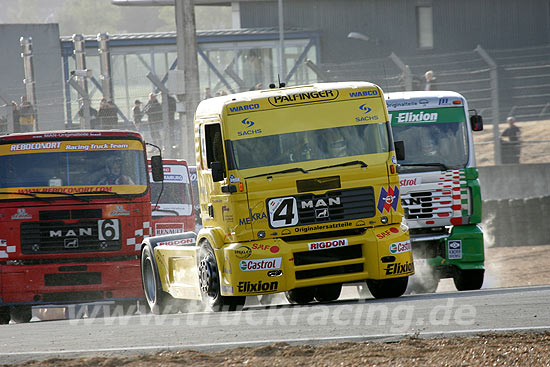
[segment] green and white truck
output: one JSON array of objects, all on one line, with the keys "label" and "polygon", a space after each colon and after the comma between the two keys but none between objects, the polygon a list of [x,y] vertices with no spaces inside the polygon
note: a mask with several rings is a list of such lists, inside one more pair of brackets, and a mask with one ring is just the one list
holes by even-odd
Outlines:
[{"label": "green and white truck", "polygon": [[482,219],[480,185],[476,167],[472,131],[483,130],[482,118],[473,110],[468,110],[466,98],[456,92],[444,91],[415,91],[390,93],[385,94],[395,142],[403,141],[405,150],[405,159],[398,162],[401,200],[410,234],[417,278],[412,282],[411,292],[434,292],[441,278],[453,278],[457,290],[474,290],[482,287],[484,276],[484,256],[483,233],[479,225]]}]

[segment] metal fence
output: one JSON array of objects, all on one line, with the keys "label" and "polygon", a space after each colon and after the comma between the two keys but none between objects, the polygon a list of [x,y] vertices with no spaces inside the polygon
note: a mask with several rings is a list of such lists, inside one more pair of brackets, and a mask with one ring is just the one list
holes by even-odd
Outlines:
[{"label": "metal fence", "polygon": [[[324,80],[330,81],[347,80],[369,80],[379,85],[387,92],[418,89],[423,90],[424,82],[424,73],[429,70],[433,71],[436,77],[436,87],[440,90],[451,90],[461,93],[468,101],[470,108],[474,108],[483,116],[487,129],[493,129],[492,141],[482,143],[491,144],[494,152],[493,162],[500,163],[499,123],[505,122],[507,116],[514,115],[520,126],[522,122],[544,120],[550,120],[550,45],[545,46],[514,49],[485,50],[481,45],[468,52],[463,52],[407,57],[400,57],[396,52],[386,58],[357,61],[341,64],[320,64],[318,75]],[[546,140],[523,141],[523,145],[534,144],[547,145]],[[547,149],[541,149],[539,153],[541,157],[546,154]]]}]

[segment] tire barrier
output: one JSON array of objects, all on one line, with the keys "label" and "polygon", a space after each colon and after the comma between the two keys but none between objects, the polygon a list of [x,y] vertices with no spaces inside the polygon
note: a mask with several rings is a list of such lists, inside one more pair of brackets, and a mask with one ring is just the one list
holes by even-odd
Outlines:
[{"label": "tire barrier", "polygon": [[486,247],[519,246],[545,245],[550,243],[550,196],[517,199],[504,199],[483,201],[482,207],[483,213],[483,220],[481,226],[484,228]]}]

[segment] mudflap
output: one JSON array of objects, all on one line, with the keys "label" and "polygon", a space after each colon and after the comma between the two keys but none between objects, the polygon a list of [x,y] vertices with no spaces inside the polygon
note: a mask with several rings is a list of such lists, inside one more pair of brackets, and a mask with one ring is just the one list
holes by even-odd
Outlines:
[{"label": "mudflap", "polygon": [[466,225],[462,226],[454,226],[449,237],[445,241],[445,262],[441,265],[453,265],[462,270],[473,269],[484,270],[484,244],[483,233],[480,227],[476,225]]}]

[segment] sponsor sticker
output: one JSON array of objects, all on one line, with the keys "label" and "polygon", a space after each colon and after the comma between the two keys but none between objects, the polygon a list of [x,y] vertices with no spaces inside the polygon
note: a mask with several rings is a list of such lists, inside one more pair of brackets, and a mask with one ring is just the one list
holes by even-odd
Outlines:
[{"label": "sponsor sticker", "polygon": [[186,238],[184,239],[180,239],[168,241],[159,242],[157,245],[160,246],[181,246],[190,245],[195,243],[195,239],[193,238]]},{"label": "sponsor sticker", "polygon": [[249,258],[252,253],[252,249],[250,247],[246,246],[239,246],[234,250],[236,258],[243,259]]},{"label": "sponsor sticker", "polygon": [[160,235],[175,234],[184,232],[184,224],[182,223],[157,223],[155,226],[155,235]]},{"label": "sponsor sticker", "polygon": [[448,258],[451,259],[462,259],[462,251],[461,240],[449,240],[448,243]]},{"label": "sponsor sticker", "polygon": [[388,264],[384,270],[385,270],[385,275],[390,275],[405,274],[410,273],[414,271],[414,263],[412,262],[407,262],[403,264],[401,263],[394,263]]},{"label": "sponsor sticker", "polygon": [[337,239],[335,240],[321,241],[309,243],[308,244],[309,251],[320,250],[328,249],[333,248],[348,246],[348,240],[346,239]]},{"label": "sponsor sticker", "polygon": [[394,254],[398,254],[411,251],[411,244],[409,240],[405,241],[404,241],[393,243],[389,245],[389,249],[390,253]]},{"label": "sponsor sticker", "polygon": [[125,216],[130,215],[130,213],[129,211],[125,209],[123,205],[117,205],[113,211],[108,215],[111,216]]},{"label": "sponsor sticker", "polygon": [[377,208],[382,215],[384,211],[390,212],[390,209],[397,210],[398,203],[399,199],[399,188],[396,186],[393,187],[389,186],[387,192],[384,187],[381,187]]},{"label": "sponsor sticker", "polygon": [[257,259],[247,260],[241,260],[239,265],[242,271],[260,271],[267,270],[280,269],[282,261],[281,256],[276,258]]},{"label": "sponsor sticker", "polygon": [[399,183],[401,187],[405,187],[414,186],[420,185],[422,182],[422,178],[420,177],[415,177],[413,178],[406,178],[400,179]]},{"label": "sponsor sticker", "polygon": [[15,214],[11,216],[11,218],[12,220],[17,219],[32,219],[32,215],[28,213],[27,213],[25,208],[19,208]]},{"label": "sponsor sticker", "polygon": [[265,292],[276,291],[278,288],[278,281],[266,282],[259,281],[259,282],[242,281],[237,284],[238,292],[244,293],[245,292]]}]

